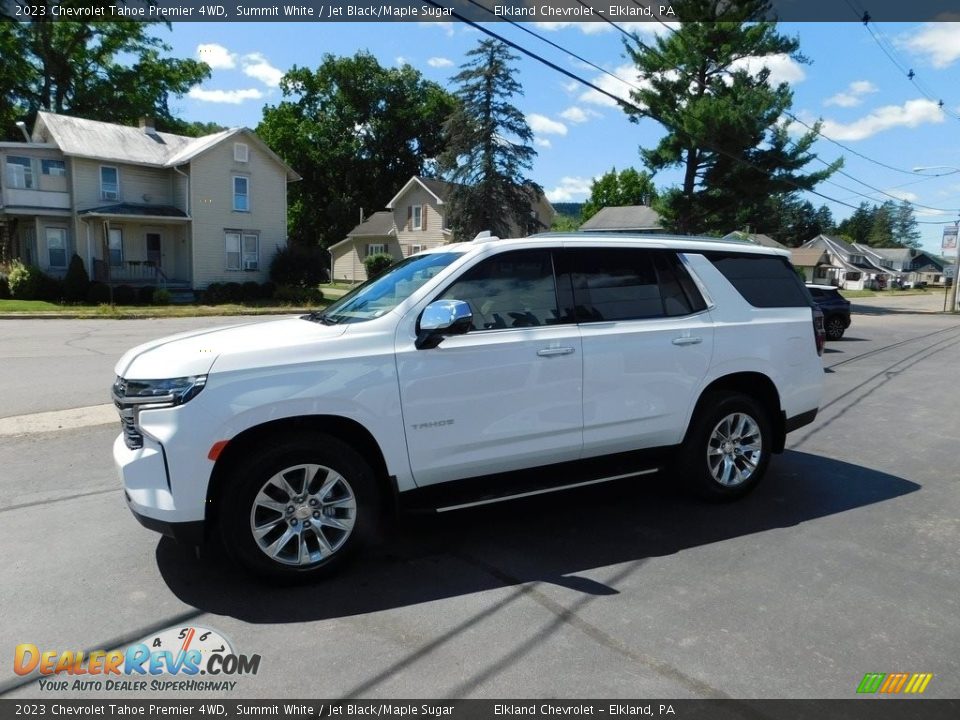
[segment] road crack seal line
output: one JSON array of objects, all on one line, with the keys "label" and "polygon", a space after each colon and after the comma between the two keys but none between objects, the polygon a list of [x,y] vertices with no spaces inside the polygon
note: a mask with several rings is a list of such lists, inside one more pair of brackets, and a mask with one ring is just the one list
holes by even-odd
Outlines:
[{"label": "road crack seal line", "polygon": [[865,352],[861,354],[850,357],[829,365],[825,365],[825,368],[831,369],[846,364],[870,357],[876,354],[914,342],[932,337],[946,332],[959,330],[956,326],[944,328],[922,335],[917,336]]},{"label": "road crack seal line", "polygon": [[116,493],[120,491],[119,485],[108,488],[73,494],[71,495],[40,499],[33,501],[4,507],[0,507],[0,513],[22,509],[41,505],[45,505],[98,495],[112,493]]},{"label": "road crack seal line", "polygon": [[[181,613],[149,625],[125,633],[106,642],[95,645],[83,650],[82,655],[87,658],[92,652],[100,651],[123,650],[135,642],[170,627],[192,622],[207,613],[195,607]],[[0,697],[22,687],[29,685],[40,679],[40,674],[37,670],[27,676],[15,677],[0,681]]]}]

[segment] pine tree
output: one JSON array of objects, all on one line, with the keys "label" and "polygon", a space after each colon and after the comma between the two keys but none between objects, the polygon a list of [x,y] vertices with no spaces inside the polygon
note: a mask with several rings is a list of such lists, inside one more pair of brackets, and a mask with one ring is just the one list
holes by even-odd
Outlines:
[{"label": "pine tree", "polygon": [[438,160],[441,171],[454,185],[448,200],[448,219],[456,240],[469,240],[481,231],[488,230],[499,237],[512,235],[511,219],[523,234],[532,229],[531,203],[542,196],[542,188],[524,176],[524,172],[530,170],[536,153],[532,146],[533,135],[522,112],[511,104],[511,97],[524,94],[511,64],[519,59],[502,43],[486,38],[467,54],[468,60],[452,80],[458,87],[454,94],[459,101],[459,106],[444,125],[447,148]]},{"label": "pine tree", "polygon": [[893,239],[902,246],[916,248],[920,247],[920,241],[921,234],[917,227],[917,222],[915,218],[912,205],[906,200],[902,200],[896,208],[893,215]]},{"label": "pine tree", "polygon": [[799,41],[779,34],[774,23],[763,22],[770,8],[767,0],[732,0],[723,4],[712,0],[680,0],[671,5],[681,21],[678,31],[658,36],[652,47],[638,39],[625,41],[626,50],[639,72],[642,89],[631,91],[631,103],[623,106],[634,122],[650,117],[663,125],[667,132],[655,148],[640,151],[648,168],[655,173],[663,168],[680,167],[684,173],[681,185],[663,194],[657,207],[669,227],[680,233],[725,233],[736,227],[759,226],[765,219],[770,198],[812,188],[840,166],[840,161],[819,171],[803,173],[802,168],[816,156],[810,150],[816,136],[813,131],[792,139],[780,119],[792,104],[792,92],[786,83],[771,85],[769,68],[760,67],[764,58],[785,54],[798,62],[808,62],[799,52]]}]

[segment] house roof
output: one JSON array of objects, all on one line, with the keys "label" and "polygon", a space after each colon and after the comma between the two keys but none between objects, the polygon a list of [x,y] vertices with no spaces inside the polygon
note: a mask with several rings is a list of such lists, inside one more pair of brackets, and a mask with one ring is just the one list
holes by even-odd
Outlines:
[{"label": "house roof", "polygon": [[434,197],[439,204],[443,204],[449,195],[450,191],[453,187],[453,184],[442,180],[417,176],[412,176],[396,194],[386,205],[387,209],[392,209],[397,201],[408,191],[411,186],[420,186]]},{"label": "house roof", "polygon": [[788,247],[782,244],[765,234],[749,233],[738,231],[734,231],[725,236],[724,239],[737,239],[749,242],[766,247],[770,247],[782,249]]},{"label": "house roof", "polygon": [[795,248],[790,250],[791,261],[794,266],[801,267],[816,267],[824,259],[825,251],[819,248]]},{"label": "house roof", "polygon": [[245,128],[234,128],[196,138],[161,132],[145,132],[142,128],[98,121],[40,111],[34,129],[33,140],[51,142],[66,155],[108,161],[160,167],[171,167],[186,163],[231,137],[242,134],[256,144],[284,168],[289,180],[299,180],[300,176],[272,151],[255,133]]},{"label": "house roof", "polygon": [[[890,269],[881,266],[871,261],[868,255],[854,245],[838,238],[821,234],[804,244],[802,248],[815,247],[818,243],[832,253],[845,269],[871,273],[889,273]],[[863,261],[852,261],[850,257],[856,255],[863,257]]]},{"label": "house roof", "polygon": [[394,229],[394,220],[393,213],[389,211],[379,211],[372,215],[363,222],[354,227],[347,235],[351,237],[372,236],[385,236],[391,233]]},{"label": "house roof", "polygon": [[91,208],[79,211],[77,215],[118,215],[152,217],[189,218],[185,212],[173,206],[163,205],[146,205],[130,203],[121,203],[112,205]]},{"label": "house roof", "polygon": [[605,207],[580,226],[580,230],[642,231],[647,230],[662,230],[663,228],[659,214],[647,205],[632,206]]}]

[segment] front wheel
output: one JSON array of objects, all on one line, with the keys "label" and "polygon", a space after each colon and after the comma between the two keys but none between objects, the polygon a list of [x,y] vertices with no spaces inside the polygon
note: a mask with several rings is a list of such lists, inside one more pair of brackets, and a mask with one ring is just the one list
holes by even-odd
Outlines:
[{"label": "front wheel", "polygon": [[338,439],[320,433],[289,438],[272,447],[258,450],[238,468],[233,482],[227,482],[222,495],[221,537],[227,551],[245,568],[259,576],[284,580],[309,580],[329,573],[375,532],[379,519],[377,486],[372,469],[356,451]]},{"label": "front wheel", "polygon": [[772,446],[771,424],[766,409],[750,396],[736,392],[713,393],[704,399],[683,444],[678,468],[686,484],[700,496],[714,500],[731,500],[741,497],[757,486],[766,471]]}]

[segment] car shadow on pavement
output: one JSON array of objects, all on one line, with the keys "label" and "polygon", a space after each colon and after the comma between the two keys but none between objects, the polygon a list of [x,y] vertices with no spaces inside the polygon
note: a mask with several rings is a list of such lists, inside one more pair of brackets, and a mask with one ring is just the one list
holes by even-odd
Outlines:
[{"label": "car shadow on pavement", "polygon": [[852,303],[850,309],[851,313],[865,315],[889,315],[893,314],[902,315],[906,314],[915,315],[929,315],[942,314],[939,309],[933,309],[929,310],[909,308],[899,308],[888,306],[876,306]]},{"label": "car shadow on pavement", "polygon": [[668,476],[656,481],[625,481],[500,505],[449,513],[404,516],[378,547],[373,547],[335,575],[313,584],[279,587],[249,578],[215,550],[196,560],[192,550],[163,537],[156,550],[156,561],[165,583],[180,600],[200,610],[256,623],[302,622],[374,612],[535,581],[557,584],[591,595],[617,594],[617,590],[576,574],[591,569],[624,563],[640,566],[648,558],[670,555],[687,549],[801,523],[904,496],[921,488],[916,483],[865,467],[802,452],[790,451],[774,459],[764,483],[749,497],[732,504],[703,504],[673,491]]}]

